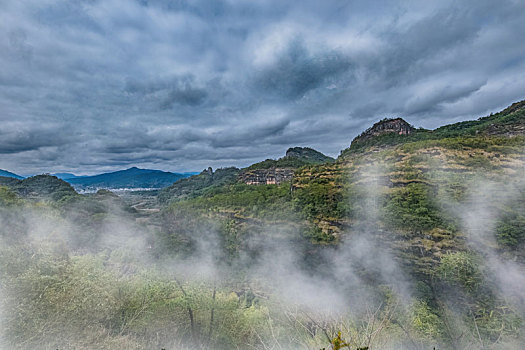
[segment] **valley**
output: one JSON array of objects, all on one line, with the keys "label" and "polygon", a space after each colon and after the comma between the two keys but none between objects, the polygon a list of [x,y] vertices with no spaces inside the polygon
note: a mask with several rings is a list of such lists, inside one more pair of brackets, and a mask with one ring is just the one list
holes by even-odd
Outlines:
[{"label": "valley", "polygon": [[[3,340],[11,348],[80,348],[267,349],[326,349],[339,338],[355,348],[384,349],[513,349],[524,343],[525,283],[525,103],[520,101],[499,113],[473,121],[444,126],[434,130],[417,129],[400,119],[382,120],[360,135],[335,160],[310,148],[290,147],[282,158],[265,160],[242,169],[232,167],[204,169],[201,173],[174,180],[170,185],[151,191],[112,192],[106,188],[81,195],[66,181],[47,174],[21,179],[0,176],[1,265]],[[125,174],[124,182],[135,183],[130,174]],[[89,179],[85,184],[102,184],[98,179]]]}]

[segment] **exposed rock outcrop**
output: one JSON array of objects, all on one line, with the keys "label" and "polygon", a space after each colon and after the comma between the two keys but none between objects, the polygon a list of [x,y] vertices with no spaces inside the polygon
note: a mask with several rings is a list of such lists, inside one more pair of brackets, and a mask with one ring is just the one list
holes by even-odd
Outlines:
[{"label": "exposed rock outcrop", "polygon": [[353,140],[352,143],[356,143],[365,141],[378,136],[390,133],[395,133],[399,135],[409,135],[416,129],[407,122],[401,118],[396,118],[394,119],[384,119],[376,123]]},{"label": "exposed rock outcrop", "polygon": [[294,147],[288,149],[285,156],[276,160],[270,159],[254,164],[249,167],[244,169],[239,176],[239,181],[249,185],[272,184],[280,184],[293,178],[295,169],[305,166],[322,164],[334,162],[334,159],[308,147]]},{"label": "exposed rock outcrop", "polygon": [[293,177],[294,173],[293,169],[285,168],[272,168],[268,169],[257,169],[245,172],[241,174],[241,181],[249,185],[274,184],[280,184],[283,182],[291,180]]}]

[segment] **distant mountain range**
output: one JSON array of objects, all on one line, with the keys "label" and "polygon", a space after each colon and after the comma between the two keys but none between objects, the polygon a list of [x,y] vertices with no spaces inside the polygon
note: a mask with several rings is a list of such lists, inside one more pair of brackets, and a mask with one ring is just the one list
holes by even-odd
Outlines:
[{"label": "distant mountain range", "polygon": [[[401,118],[385,118],[359,134],[335,160],[307,147],[291,147],[282,158],[264,160],[241,169],[233,167],[216,169],[209,168],[196,175],[166,173],[162,171],[133,168],[111,173],[62,180],[50,175],[38,175],[23,180],[0,176],[0,199],[0,238],[26,239],[24,233],[36,226],[22,214],[40,211],[51,219],[63,214],[78,248],[89,250],[103,223],[113,223],[117,212],[126,212],[117,221],[130,220],[130,227],[139,221],[138,229],[146,235],[153,259],[191,256],[207,238],[202,233],[212,229],[219,244],[212,251],[223,266],[231,265],[243,281],[233,279],[224,286],[227,294],[242,284],[250,287],[251,267],[260,262],[261,253],[269,246],[271,254],[277,246],[287,254],[293,254],[292,265],[314,277],[322,275],[327,286],[333,285],[347,293],[366,294],[381,307],[379,315],[385,312],[388,332],[384,338],[409,336],[415,347],[444,343],[441,349],[457,342],[457,349],[475,347],[476,340],[490,344],[484,349],[504,349],[498,345],[509,344],[508,349],[521,347],[515,341],[525,342],[525,313],[520,280],[525,269],[525,185],[523,173],[525,166],[525,101],[521,101],[496,114],[431,130],[415,128]],[[173,184],[153,193],[124,198],[104,190],[92,195],[77,194],[67,180],[77,188],[161,188],[167,183]],[[409,309],[397,310],[397,288],[410,291]],[[407,322],[410,332],[401,332],[402,322]],[[21,260],[14,260],[17,275]],[[44,292],[43,301],[54,307]],[[48,213],[45,201],[52,201]],[[266,300],[254,295],[259,304]],[[53,239],[58,234],[52,226]]]},{"label": "distant mountain range", "polygon": [[[50,174],[72,185],[77,191],[96,190],[101,188],[108,189],[156,189],[166,187],[181,179],[189,177],[198,173],[175,173],[149,169],[142,169],[135,167],[129,169],[89,176],[78,176],[72,173],[58,173]],[[21,180],[27,178],[2,169],[0,169],[0,177],[6,177]],[[27,176],[28,179],[35,176]]]},{"label": "distant mountain range", "polygon": [[69,183],[78,190],[84,190],[104,188],[109,189],[134,189],[143,188],[147,189],[158,188],[162,188],[168,186],[181,179],[193,175],[193,173],[172,173],[159,170],[146,169],[142,169],[135,167],[124,170],[118,171],[91,176],[77,176],[66,173],[56,174],[56,176],[61,175],[63,180]]},{"label": "distant mountain range", "polygon": [[23,179],[24,177],[21,176],[5,170],[0,169],[0,176],[5,177],[7,177],[19,179]]}]

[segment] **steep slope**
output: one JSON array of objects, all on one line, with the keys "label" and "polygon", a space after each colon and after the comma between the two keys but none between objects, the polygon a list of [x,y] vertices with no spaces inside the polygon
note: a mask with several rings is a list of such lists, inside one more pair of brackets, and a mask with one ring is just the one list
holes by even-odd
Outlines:
[{"label": "steep slope", "polygon": [[500,112],[474,121],[466,121],[444,126],[432,131],[439,137],[449,137],[470,135],[505,136],[509,136],[524,135],[525,131],[525,100],[513,104]]},{"label": "steep slope", "polygon": [[128,169],[119,171],[91,176],[64,179],[78,189],[90,189],[105,188],[109,189],[130,188],[160,188],[168,186],[181,179],[187,177],[187,175],[161,171],[160,170],[140,169],[136,167],[133,167]]},{"label": "steep slope", "polygon": [[[486,344],[496,344],[506,335],[517,336],[523,324],[522,315],[515,311],[523,306],[522,287],[517,285],[503,293],[501,285],[511,285],[512,272],[525,270],[525,136],[523,132],[523,103],[492,116],[440,128],[433,131],[379,127],[344,151],[337,161],[295,168],[293,177],[280,184],[250,185],[233,181],[185,195],[184,199],[166,206],[160,216],[160,226],[156,244],[159,254],[188,254],[197,249],[202,232],[214,232],[227,260],[233,262],[240,260],[244,266],[266,246],[277,247],[293,245],[295,263],[311,274],[320,273],[333,279],[338,288],[344,288],[348,277],[371,294],[376,293],[382,305],[392,301],[392,285],[402,285],[405,293],[415,300],[413,322],[424,333],[432,326],[431,338],[447,344],[444,348],[467,348],[479,340]],[[269,171],[275,168],[258,165],[242,171]],[[405,330],[405,337],[412,336]]]},{"label": "steep slope", "polygon": [[2,177],[4,176],[0,177],[0,186],[7,186],[9,187],[17,184],[21,182],[21,179],[19,179],[12,177]]}]

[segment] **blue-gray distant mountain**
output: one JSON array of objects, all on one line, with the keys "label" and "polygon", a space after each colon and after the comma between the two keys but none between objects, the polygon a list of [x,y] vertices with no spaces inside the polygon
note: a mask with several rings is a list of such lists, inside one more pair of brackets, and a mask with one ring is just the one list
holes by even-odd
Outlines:
[{"label": "blue-gray distant mountain", "polygon": [[133,189],[142,188],[154,189],[166,187],[183,178],[189,177],[191,173],[174,173],[157,170],[146,169],[142,169],[135,167],[119,171],[91,176],[68,178],[63,179],[78,189],[96,189],[100,188],[113,189]]},{"label": "blue-gray distant mountain", "polygon": [[19,179],[23,179],[25,178],[21,176],[5,170],[0,169],[0,176],[7,177],[9,177]]}]

